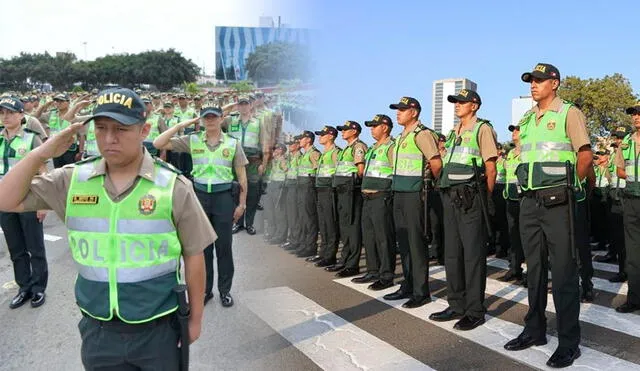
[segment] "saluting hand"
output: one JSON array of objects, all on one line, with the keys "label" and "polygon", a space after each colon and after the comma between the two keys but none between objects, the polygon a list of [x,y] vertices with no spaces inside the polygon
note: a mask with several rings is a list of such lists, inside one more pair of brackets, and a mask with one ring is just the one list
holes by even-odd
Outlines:
[{"label": "saluting hand", "polygon": [[83,126],[83,123],[79,122],[69,126],[57,134],[51,137],[40,146],[33,151],[37,152],[43,161],[60,156],[66,152],[75,141],[75,136]]}]

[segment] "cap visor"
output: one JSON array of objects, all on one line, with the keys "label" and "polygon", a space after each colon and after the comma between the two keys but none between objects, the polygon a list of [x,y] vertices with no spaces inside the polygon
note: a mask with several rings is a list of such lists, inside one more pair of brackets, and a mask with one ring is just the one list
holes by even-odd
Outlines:
[{"label": "cap visor", "polygon": [[328,134],[328,132],[326,133],[322,131],[314,131],[315,136],[316,135],[319,135]]},{"label": "cap visor", "polygon": [[365,121],[364,123],[366,127],[374,127],[380,125],[381,123],[374,121]]},{"label": "cap visor", "polygon": [[339,131],[347,130],[350,128],[346,126],[338,126],[335,128]]},{"label": "cap visor", "polygon": [[207,115],[213,115],[217,117],[218,117],[222,116],[221,112],[216,111],[212,110],[208,110],[201,113],[200,114],[201,119]]},{"label": "cap visor", "polygon": [[388,106],[390,107],[388,108],[395,110],[399,109],[403,109],[410,108],[410,106],[403,104],[392,104]]},{"label": "cap visor", "polygon": [[1,105],[0,106],[1,107],[7,109],[14,112],[21,112],[21,111],[15,108],[14,107],[9,105],[3,105],[5,104]]},{"label": "cap visor", "polygon": [[530,83],[532,79],[532,78],[547,79],[551,79],[552,77],[546,74],[539,71],[534,71],[532,72],[526,72],[522,74],[521,78],[523,82]]},{"label": "cap visor", "polygon": [[96,118],[102,117],[106,117],[115,120],[124,125],[133,125],[141,122],[141,120],[127,116],[117,113],[107,112],[99,113],[92,116],[83,123],[84,124],[88,123]]},{"label": "cap visor", "polygon": [[640,111],[639,107],[630,107],[625,110],[625,112],[628,114],[633,114],[637,112],[640,112]]},{"label": "cap visor", "polygon": [[517,127],[518,129],[520,128],[514,125],[509,125],[508,128],[509,131],[512,132],[516,130]]}]

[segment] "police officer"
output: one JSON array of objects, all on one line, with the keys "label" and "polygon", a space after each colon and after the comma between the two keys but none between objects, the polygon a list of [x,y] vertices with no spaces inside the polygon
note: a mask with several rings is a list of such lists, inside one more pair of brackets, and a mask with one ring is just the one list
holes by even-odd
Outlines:
[{"label": "police officer", "polygon": [[[45,130],[47,130],[47,135],[51,136],[56,134],[70,125],[70,122],[61,118],[66,114],[69,109],[70,99],[67,94],[62,93],[54,96],[53,99],[40,106],[34,115],[41,123],[45,124]],[[53,162],[55,168],[58,168],[68,164],[71,164],[80,159],[77,143],[73,143],[68,150],[58,158],[54,158]],[[52,106],[53,104],[55,108],[46,113],[44,112]]]},{"label": "police officer", "polygon": [[[174,111],[174,115],[178,117],[178,121],[182,122],[199,117],[193,107],[190,106],[188,97],[184,94],[180,94],[178,97],[178,105]],[[189,152],[178,153],[177,159],[178,167],[184,174],[191,174],[193,165],[191,156]],[[189,134],[195,131],[199,131],[199,122],[195,122],[197,123],[184,128],[184,134]],[[152,126],[151,136],[156,135],[156,131]]]},{"label": "police officer", "polygon": [[[520,212],[520,231],[528,269],[527,275],[529,310],[525,318],[525,328],[519,336],[505,344],[505,349],[515,351],[546,343],[546,316],[548,269],[550,263],[553,280],[552,289],[555,306],[559,346],[547,362],[548,366],[557,368],[569,366],[579,356],[580,328],[579,323],[580,295],[578,285],[578,271],[575,257],[577,252],[572,250],[570,233],[572,224],[570,220],[569,197],[574,197],[574,192],[567,192],[567,170],[575,169],[575,177],[568,179],[574,187],[580,187],[579,179],[586,179],[591,170],[592,155],[584,115],[575,106],[557,97],[557,90],[560,84],[560,73],[554,65],[539,63],[533,71],[522,74],[522,81],[530,83],[532,97],[537,103],[520,122],[521,161],[516,170],[519,184],[523,191]],[[571,169],[566,169],[568,161]]]},{"label": "police officer", "polygon": [[264,132],[261,128],[260,121],[256,119],[252,116],[250,99],[246,96],[241,96],[238,101],[236,106],[239,112],[239,116],[230,116],[226,117],[223,126],[227,133],[240,141],[244,151],[249,161],[246,172],[248,181],[247,208],[243,217],[234,225],[233,230],[234,234],[244,229],[251,235],[255,235],[256,231],[253,224],[260,196],[260,179],[265,170],[270,158],[271,150]]},{"label": "police officer", "polygon": [[335,145],[335,140],[337,136],[338,132],[336,128],[331,126],[324,126],[322,130],[314,132],[319,138],[319,143],[324,146],[322,154],[319,159],[316,181],[318,222],[321,239],[318,256],[309,259],[318,267],[327,267],[336,264],[336,256],[338,249],[338,232],[336,202],[333,185],[334,175],[336,172],[338,160],[341,149]]},{"label": "police officer", "polygon": [[298,206],[297,207],[298,191],[298,167],[301,156],[300,149],[300,141],[294,138],[286,143],[288,145],[287,164],[287,172],[285,182],[285,190],[284,192],[288,232],[287,237],[287,241],[281,245],[284,250],[294,251],[299,247],[301,235],[301,230]]},{"label": "police officer", "polygon": [[397,110],[397,121],[403,128],[401,135],[396,139],[393,158],[394,168],[392,180],[393,202],[393,210],[398,248],[401,256],[404,280],[401,285],[400,289],[395,292],[384,296],[385,300],[398,300],[409,298],[407,302],[402,305],[406,308],[415,308],[423,305],[431,301],[428,279],[428,271],[426,251],[423,230],[424,217],[422,193],[424,177],[425,159],[429,162],[430,168],[435,177],[439,177],[442,163],[437,146],[438,135],[419,121],[421,106],[417,99],[410,97],[402,97],[399,103],[389,105],[391,109]]},{"label": "police officer", "polygon": [[[429,249],[430,251],[429,258],[435,258],[438,265],[444,265],[444,232],[443,209],[441,191],[438,182],[438,178],[434,176],[429,166],[428,167],[426,176],[427,188],[427,195],[428,219],[430,236],[429,237],[430,244]],[[446,152],[445,144],[447,139],[443,134],[438,134],[438,148],[441,158],[445,158]]]},{"label": "police officer", "polygon": [[[160,150],[169,150],[175,153],[190,153],[195,162],[192,172],[193,184],[198,198],[218,238],[215,243],[208,246],[204,251],[206,271],[205,304],[213,298],[213,269],[214,249],[217,258],[218,276],[218,289],[223,307],[233,306],[233,299],[230,293],[234,271],[232,248],[232,226],[246,210],[246,178],[245,167],[248,162],[237,139],[221,132],[222,110],[213,106],[204,106],[200,112],[200,117],[181,122],[160,135],[152,144]],[[177,133],[196,123],[200,121],[205,130],[201,133],[196,132],[176,137]],[[240,204],[236,206],[232,196],[232,183],[236,176],[240,186]]]},{"label": "police officer", "polygon": [[623,191],[626,186],[625,179],[618,177],[615,161],[618,151],[621,151],[622,142],[627,134],[627,129],[622,126],[615,128],[612,134],[614,141],[611,145],[613,146],[614,152],[609,165],[609,171],[611,175],[609,194],[609,227],[611,238],[610,251],[614,252],[618,262],[619,272],[608,280],[612,282],[624,282],[627,280],[626,267],[626,254],[624,224],[622,201],[623,201]]},{"label": "police officer", "polygon": [[297,192],[297,202],[300,232],[300,236],[297,249],[293,251],[299,257],[305,258],[317,255],[318,218],[316,205],[317,199],[317,195],[315,186],[317,170],[319,162],[320,153],[313,144],[315,139],[315,134],[310,131],[305,131],[300,135],[295,138],[300,141],[300,146],[304,150],[304,154],[299,158],[297,176],[298,183]]},{"label": "police officer", "polygon": [[265,208],[267,223],[267,232],[264,234],[269,236],[268,243],[274,245],[278,245],[284,243],[286,239],[288,225],[287,222],[286,210],[284,206],[285,200],[285,184],[287,173],[287,160],[285,155],[287,151],[287,147],[283,144],[276,144],[273,151],[273,158],[269,165],[270,169],[268,175],[269,192],[266,198],[267,204]]},{"label": "police officer", "polygon": [[337,162],[337,166],[333,181],[337,197],[338,222],[341,240],[343,245],[340,262],[324,269],[331,272],[337,272],[336,277],[349,277],[359,274],[359,264],[362,247],[361,215],[362,209],[362,196],[360,187],[362,178],[367,147],[359,138],[361,127],[356,121],[346,121],[344,125],[337,127],[347,145],[340,153]]},{"label": "police officer", "polygon": [[[609,216],[608,199],[608,192],[611,175],[609,171],[609,152],[604,150],[598,150],[594,155],[593,165],[596,178],[596,186],[593,190],[592,197],[590,201],[591,231],[592,236],[597,243],[599,249],[605,250],[610,240],[607,225]],[[615,250],[609,249],[606,255],[594,257],[594,261],[611,263],[616,260]]]},{"label": "police officer", "polygon": [[447,100],[455,105],[455,114],[461,121],[450,131],[446,145],[447,154],[440,180],[440,187],[443,191],[444,219],[447,228],[445,234],[445,268],[447,276],[447,299],[450,306],[444,311],[432,314],[429,318],[435,321],[445,321],[460,319],[453,327],[459,330],[471,330],[484,323],[486,310],[484,303],[486,280],[486,252],[479,241],[486,241],[486,224],[485,215],[490,214],[489,210],[483,210],[489,203],[495,182],[497,150],[494,130],[488,121],[477,118],[477,113],[482,103],[479,94],[472,90],[463,89],[456,95],[448,95]]},{"label": "police officer", "polygon": [[514,283],[526,286],[526,280],[523,275],[524,252],[522,246],[520,235],[520,223],[519,219],[520,209],[520,189],[515,171],[520,161],[520,137],[519,139],[520,127],[517,125],[509,125],[508,129],[512,134],[512,140],[515,146],[507,154],[504,164],[506,174],[505,177],[505,186],[503,194],[506,204],[506,211],[508,227],[508,232],[511,248],[509,253],[510,257],[509,269],[499,280],[504,282],[517,281]]},{"label": "police officer", "polygon": [[630,248],[626,250],[626,265],[625,269],[628,279],[628,289],[626,302],[616,308],[616,312],[627,313],[640,310],[640,249],[636,248],[640,245],[640,166],[639,162],[640,144],[640,101],[625,111],[632,116],[634,132],[625,137],[617,150],[615,163],[618,177],[626,179],[626,186],[623,192],[624,204],[623,211],[625,238],[625,246]]},{"label": "police officer", "polygon": [[[43,228],[42,222],[46,214],[44,211],[19,213],[7,212],[0,213],[0,222],[13,265],[15,281],[19,287],[19,293],[10,301],[9,308],[14,309],[20,307],[30,299],[32,308],[38,307],[45,303],[45,291],[48,279],[48,269],[45,250]],[[6,97],[0,99],[0,118],[5,126],[0,132],[0,180],[13,167],[30,152],[42,144],[40,138],[33,132],[21,125],[24,118],[22,102],[16,98]],[[46,165],[41,165],[38,169],[42,175],[47,172]]]},{"label": "police officer", "polygon": [[393,286],[393,281],[395,269],[395,234],[393,220],[393,198],[391,192],[391,187],[393,172],[393,163],[394,141],[390,134],[393,126],[392,120],[386,115],[378,114],[370,121],[366,121],[365,125],[371,128],[371,135],[376,141],[374,145],[367,150],[362,185],[363,204],[362,209],[362,232],[366,258],[367,273],[363,276],[351,280],[356,283],[371,283],[367,288],[377,291]]},{"label": "police officer", "polygon": [[[215,240],[215,234],[194,194],[189,182],[164,163],[149,156],[142,144],[150,127],[145,122],[145,107],[139,97],[129,89],[109,89],[99,94],[94,112],[98,145],[104,157],[57,169],[43,176],[34,177],[43,162],[66,151],[83,124],[72,124],[31,152],[0,181],[0,210],[20,212],[52,208],[67,224],[71,252],[79,273],[75,286],[76,301],[83,315],[79,325],[82,341],[81,355],[85,369],[127,369],[177,370],[179,366],[179,342],[194,342],[200,335],[203,307],[204,264],[202,250]],[[189,339],[180,339],[174,314],[178,306],[178,299],[173,289],[180,281],[180,262],[183,258],[190,308],[188,324]]]},{"label": "police officer", "polygon": [[[506,175],[505,164],[505,151],[501,143],[497,143],[498,153],[498,157],[496,160],[496,180],[493,192],[490,194],[495,208],[495,214],[492,218],[492,224],[494,232],[492,236],[493,240],[489,242],[490,253],[495,251],[496,258],[505,258],[510,250],[510,243],[506,213],[506,203],[503,194],[505,187]],[[499,249],[495,245],[496,240],[499,244]]]}]

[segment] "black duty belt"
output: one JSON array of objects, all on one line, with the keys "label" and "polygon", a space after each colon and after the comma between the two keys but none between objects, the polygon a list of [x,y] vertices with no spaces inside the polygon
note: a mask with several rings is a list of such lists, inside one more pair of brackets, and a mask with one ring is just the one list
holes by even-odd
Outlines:
[{"label": "black duty belt", "polygon": [[385,191],[377,191],[379,192],[362,193],[362,197],[367,200],[371,200],[383,197],[390,196],[391,194],[391,192]]},{"label": "black duty belt", "polygon": [[112,319],[107,321],[95,319],[82,311],[82,315],[90,321],[96,323],[101,327],[107,329],[112,329],[113,331],[124,332],[129,332],[131,333],[144,331],[158,326],[171,321],[174,317],[174,313],[163,316],[150,321],[135,324],[126,322],[114,315]]}]

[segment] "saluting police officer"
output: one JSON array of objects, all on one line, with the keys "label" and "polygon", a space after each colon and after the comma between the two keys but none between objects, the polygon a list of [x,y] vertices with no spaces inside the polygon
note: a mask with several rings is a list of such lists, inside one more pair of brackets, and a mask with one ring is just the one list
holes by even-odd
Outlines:
[{"label": "saluting police officer", "polygon": [[[48,279],[48,269],[45,250],[43,228],[42,223],[46,215],[45,211],[33,211],[21,213],[7,212],[0,213],[0,222],[13,265],[15,282],[19,287],[19,293],[10,301],[9,308],[14,309],[20,307],[30,299],[32,308],[38,307],[45,303],[45,291]],[[9,97],[0,98],[0,119],[5,126],[0,132],[0,179],[29,153],[42,144],[38,135],[20,124],[24,121],[23,104],[18,98]],[[41,174],[48,172],[46,166],[42,164],[38,169]]]},{"label": "saluting police officer", "polygon": [[522,246],[520,234],[520,223],[519,219],[520,209],[520,190],[516,173],[516,169],[520,161],[520,137],[519,139],[520,127],[517,125],[509,125],[508,129],[512,134],[512,141],[515,147],[510,150],[507,155],[504,164],[506,174],[505,179],[506,184],[503,193],[506,204],[506,212],[511,249],[509,253],[510,255],[509,269],[499,280],[503,282],[509,282],[513,281],[517,284],[526,286],[526,280],[523,275],[524,252]]},{"label": "saluting police officer", "polygon": [[[66,152],[82,123],[72,124],[31,152],[0,181],[0,210],[19,212],[51,208],[64,220],[68,230],[70,248],[79,273],[75,286],[76,300],[83,314],[79,327],[82,339],[82,360],[86,369],[136,369],[175,370],[179,368],[180,343],[193,342],[199,337],[202,322],[204,287],[204,261],[202,252],[216,237],[188,181],[165,163],[154,159],[147,153],[142,144],[149,131],[143,101],[129,89],[108,89],[99,94],[93,117],[99,149],[103,156],[58,169],[42,176],[34,176],[44,161]],[[190,308],[188,324],[189,339],[180,339],[174,315],[178,307],[178,297],[173,290],[180,281],[180,263],[183,258]]]},{"label": "saluting police officer", "polygon": [[390,134],[393,126],[392,120],[386,115],[378,114],[370,121],[366,121],[365,125],[371,128],[371,133],[376,142],[367,152],[362,184],[363,205],[362,210],[362,232],[366,258],[367,271],[365,275],[351,280],[356,283],[371,283],[368,288],[375,291],[382,290],[392,286],[395,269],[395,234],[393,220],[393,199],[391,191],[391,187],[393,172],[393,163],[394,141]]},{"label": "saluting police officer", "polygon": [[[577,246],[571,246],[571,228],[576,223],[570,220],[571,213],[569,209],[574,203],[570,198],[580,199],[585,196],[573,191],[581,187],[579,179],[586,179],[591,169],[592,155],[584,116],[579,109],[557,97],[557,90],[560,84],[560,73],[554,65],[540,63],[530,72],[524,73],[520,79],[530,84],[532,97],[537,103],[519,123],[521,148],[520,163],[516,170],[519,184],[523,191],[520,212],[520,231],[528,269],[527,275],[529,310],[525,318],[525,328],[519,336],[505,344],[505,349],[515,351],[547,343],[546,334],[547,324],[545,315],[547,300],[548,268],[551,263],[553,297],[555,305],[559,346],[548,361],[547,366],[559,368],[569,366],[580,356],[580,327],[579,323],[580,295],[578,283]],[[571,187],[566,187],[569,180]]]},{"label": "saluting police officer", "polygon": [[449,134],[446,145],[447,153],[440,179],[440,187],[443,191],[444,217],[446,227],[445,236],[445,268],[447,276],[447,300],[450,306],[443,311],[432,314],[429,318],[435,321],[447,321],[459,319],[454,328],[460,330],[472,330],[485,322],[484,316],[487,310],[484,304],[486,281],[486,253],[481,242],[486,240],[486,226],[489,221],[484,218],[491,213],[487,210],[492,194],[496,176],[496,160],[497,156],[496,135],[488,121],[478,118],[477,113],[482,103],[480,96],[473,90],[462,89],[457,95],[448,95],[447,100],[455,105],[455,115],[461,120]]},{"label": "saluting police officer", "polygon": [[359,274],[359,264],[362,247],[361,215],[362,209],[361,181],[364,170],[365,155],[368,147],[359,138],[361,127],[356,121],[346,121],[344,125],[337,127],[347,145],[340,153],[337,162],[337,166],[333,181],[337,198],[337,209],[340,238],[343,245],[340,261],[335,265],[326,267],[326,271],[337,272],[336,277],[349,277]]},{"label": "saluting police officer", "polygon": [[[39,107],[34,115],[41,123],[45,124],[45,128],[49,137],[56,134],[70,125],[71,123],[63,118],[69,109],[70,99],[67,94],[62,93],[54,96],[52,101],[49,101]],[[80,159],[77,143],[73,143],[67,151],[59,157],[54,159],[54,167],[58,168],[68,164],[71,164]],[[51,105],[55,105],[53,109],[46,113],[45,110],[49,109]]]},{"label": "saluting police officer", "polygon": [[615,163],[618,177],[626,179],[626,186],[623,193],[624,201],[623,213],[625,236],[626,258],[626,272],[628,279],[628,289],[626,302],[616,308],[616,312],[627,313],[640,310],[640,251],[638,247],[640,243],[640,151],[640,101],[625,111],[632,116],[635,131],[625,137],[617,150]]},{"label": "saluting police officer", "polygon": [[288,147],[287,162],[287,171],[285,183],[285,190],[284,195],[286,202],[286,212],[288,232],[287,237],[287,241],[280,246],[287,251],[294,251],[299,247],[301,236],[301,222],[299,217],[300,213],[298,209],[298,167],[301,156],[300,149],[300,143],[298,139],[293,138],[292,140],[287,142]]},{"label": "saluting police officer", "polygon": [[227,116],[223,123],[223,127],[229,135],[239,140],[248,159],[249,163],[246,170],[248,183],[247,200],[247,209],[245,213],[233,227],[233,233],[237,233],[241,230],[246,229],[247,233],[251,235],[255,235],[254,221],[260,196],[260,180],[270,159],[271,153],[271,147],[269,143],[268,133],[261,128],[260,121],[252,116],[250,99],[246,96],[241,96],[238,101],[236,106],[239,112],[239,116]]},{"label": "saluting police officer", "polygon": [[[205,304],[213,298],[213,270],[214,248],[217,259],[218,275],[218,287],[222,306],[229,307],[233,305],[233,299],[230,293],[234,271],[232,248],[232,226],[241,216],[246,208],[246,178],[245,167],[248,162],[237,139],[221,132],[222,109],[212,106],[204,106],[200,112],[200,117],[184,121],[170,128],[154,140],[154,146],[160,150],[169,150],[175,153],[190,153],[193,160],[192,178],[196,194],[218,238],[215,243],[208,246],[204,251],[206,270]],[[179,131],[183,131],[200,121],[205,130],[200,133],[196,132],[186,135],[175,137]],[[236,206],[232,196],[232,184],[235,179],[240,183],[240,203]]]},{"label": "saluting police officer", "polygon": [[424,224],[423,198],[425,159],[429,162],[430,170],[436,178],[439,176],[442,164],[437,145],[438,136],[434,131],[424,126],[420,121],[421,106],[417,99],[410,97],[402,97],[399,103],[389,105],[391,109],[397,110],[397,121],[403,128],[401,135],[396,139],[393,158],[394,168],[392,180],[393,202],[393,210],[397,242],[402,261],[404,281],[396,292],[383,296],[387,300],[410,299],[402,305],[406,308],[414,308],[419,307],[431,301],[428,279],[428,264],[423,231]]},{"label": "saluting police officer", "polygon": [[299,158],[298,165],[298,173],[297,202],[300,232],[300,238],[298,242],[298,246],[294,252],[298,257],[307,258],[317,255],[318,219],[316,203],[317,201],[317,195],[315,185],[320,155],[320,151],[313,145],[315,138],[315,134],[310,131],[305,131],[295,138],[300,141],[300,146],[304,150],[304,154]]},{"label": "saluting police officer", "polygon": [[319,138],[319,143],[324,146],[322,154],[319,159],[318,169],[316,179],[316,188],[318,201],[317,207],[319,230],[321,238],[318,255],[309,259],[318,267],[326,267],[336,264],[336,256],[338,249],[338,225],[335,195],[333,185],[334,175],[336,172],[338,159],[341,149],[334,144],[338,133],[337,129],[331,126],[324,126],[322,130],[314,132]]}]

